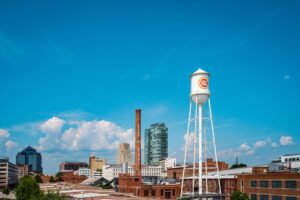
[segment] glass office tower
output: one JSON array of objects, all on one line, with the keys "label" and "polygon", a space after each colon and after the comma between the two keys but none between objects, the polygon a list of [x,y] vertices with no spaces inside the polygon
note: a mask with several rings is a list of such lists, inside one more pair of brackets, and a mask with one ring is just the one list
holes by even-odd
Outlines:
[{"label": "glass office tower", "polygon": [[148,165],[159,165],[159,161],[168,157],[168,129],[165,125],[165,123],[155,123],[150,126],[150,128],[146,129],[145,132],[145,141],[144,139],[145,145],[145,150],[144,154],[145,164]]},{"label": "glass office tower", "polygon": [[16,155],[16,164],[19,165],[28,165],[29,167],[29,171],[31,172],[38,173],[42,173],[42,158],[41,154],[36,151],[35,149],[30,146],[29,146],[25,148],[20,152]]}]

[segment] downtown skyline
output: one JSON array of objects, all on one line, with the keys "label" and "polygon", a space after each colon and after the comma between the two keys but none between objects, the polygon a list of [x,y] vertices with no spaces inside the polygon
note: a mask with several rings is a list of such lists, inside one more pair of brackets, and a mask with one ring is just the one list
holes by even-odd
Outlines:
[{"label": "downtown skyline", "polygon": [[207,2],[203,1],[127,2],[116,1],[108,2],[89,1],[89,3],[64,1],[59,4],[51,1],[34,1],[30,4],[23,2],[1,1],[0,6],[0,68],[1,74],[0,89],[1,93],[0,110],[0,154],[7,155],[13,163],[17,152],[29,145],[41,152],[43,157],[43,166],[45,173],[57,172],[59,163],[68,160],[87,161],[91,151],[101,157],[115,159],[119,142],[127,142],[134,148],[134,109],[142,108],[142,140],[145,128],[156,122],[165,122],[169,130],[169,156],[177,158],[180,163],[183,158],[183,140],[186,130],[189,101],[190,83],[189,76],[200,67],[211,74],[210,83],[212,108],[216,129],[217,149],[219,153],[219,160],[234,163],[235,157],[239,156],[239,161],[250,165],[267,163],[285,153],[299,153],[299,130],[298,119],[300,95],[298,89],[300,82],[299,40],[300,31],[298,10],[300,5],[297,1],[282,2],[274,0],[271,7],[269,1],[255,2]]}]

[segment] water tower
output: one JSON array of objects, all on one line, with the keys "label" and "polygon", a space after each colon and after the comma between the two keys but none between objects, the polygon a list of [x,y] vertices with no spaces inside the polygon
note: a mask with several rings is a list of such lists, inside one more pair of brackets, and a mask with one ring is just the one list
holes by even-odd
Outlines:
[{"label": "water tower", "polygon": [[[220,199],[222,198],[218,163],[213,120],[210,101],[209,78],[209,73],[201,69],[199,69],[191,75],[191,85],[190,102],[188,119],[187,132],[185,136],[185,149],[184,156],[183,173],[181,187],[181,197],[191,197],[187,199]],[[207,161],[208,156],[214,159],[215,163],[213,167],[217,174],[213,178],[208,175],[208,171],[213,169],[211,165],[208,170]],[[215,184],[215,190],[208,187],[208,182],[212,180]],[[186,170],[192,168],[192,176],[186,176]],[[190,183],[188,189],[186,180]],[[188,162],[192,164],[192,166],[187,166]],[[196,174],[196,170],[198,170],[198,174]],[[195,157],[198,156],[198,159]]]}]

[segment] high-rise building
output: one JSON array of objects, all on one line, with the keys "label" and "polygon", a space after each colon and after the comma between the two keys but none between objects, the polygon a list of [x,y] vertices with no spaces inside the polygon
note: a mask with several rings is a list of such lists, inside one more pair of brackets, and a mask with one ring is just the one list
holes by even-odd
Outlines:
[{"label": "high-rise building", "polygon": [[150,128],[146,129],[145,132],[145,151],[144,156],[146,166],[147,165],[159,165],[159,161],[168,157],[168,129],[165,125],[165,123],[155,123],[150,126]]},{"label": "high-rise building", "polygon": [[17,166],[9,162],[9,159],[6,157],[2,157],[4,158],[0,158],[0,188],[16,185],[18,182],[18,170]]},{"label": "high-rise building", "polygon": [[102,174],[103,166],[107,165],[106,164],[106,160],[102,158],[96,157],[96,156],[92,154],[93,155],[90,155],[89,161],[90,171],[90,175],[91,177],[95,175],[93,174],[100,174],[98,173]]},{"label": "high-rise building", "polygon": [[40,173],[44,172],[43,171],[42,166],[42,158],[41,154],[36,151],[35,149],[30,146],[29,146],[25,148],[20,152],[16,155],[16,164],[19,165],[28,165],[29,167],[29,172]]},{"label": "high-rise building", "polygon": [[131,162],[131,157],[130,144],[126,143],[122,143],[119,145],[119,149],[116,160],[116,164],[121,164],[125,162],[127,162],[130,166]]}]

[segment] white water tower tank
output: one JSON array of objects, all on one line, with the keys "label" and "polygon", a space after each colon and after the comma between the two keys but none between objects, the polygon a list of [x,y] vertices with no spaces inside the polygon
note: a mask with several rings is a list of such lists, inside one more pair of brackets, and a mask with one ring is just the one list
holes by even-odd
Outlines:
[{"label": "white water tower tank", "polygon": [[193,101],[197,104],[204,104],[208,99],[210,95],[209,86],[209,73],[201,69],[196,70],[191,76],[191,93],[190,95]]}]

